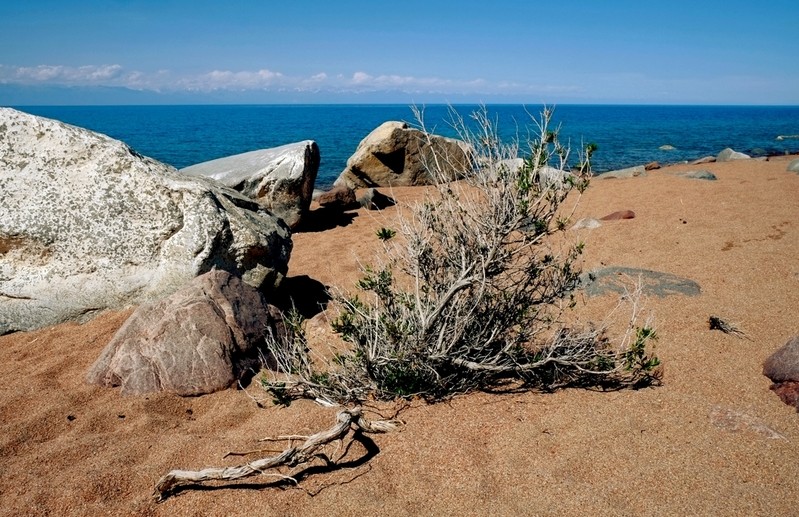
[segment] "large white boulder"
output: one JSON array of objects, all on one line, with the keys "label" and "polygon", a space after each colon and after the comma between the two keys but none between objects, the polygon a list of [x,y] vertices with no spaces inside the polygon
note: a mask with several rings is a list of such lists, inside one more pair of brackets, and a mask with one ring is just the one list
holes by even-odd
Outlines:
[{"label": "large white boulder", "polygon": [[347,166],[336,181],[334,185],[354,188],[425,185],[458,178],[472,168],[472,154],[468,145],[460,140],[425,133],[417,129],[411,128],[405,122],[389,121],[379,126],[363,139],[353,155],[348,159]]},{"label": "large white boulder", "polygon": [[316,142],[309,140],[273,148],[258,150],[208,161],[181,169],[181,173],[193,176],[207,177],[236,190],[260,203],[270,211],[283,219],[292,229],[298,225],[303,215],[309,209],[320,161],[320,154]]},{"label": "large white boulder", "polygon": [[171,294],[194,277],[213,268],[227,270],[254,287],[265,288],[278,284],[285,274],[291,247],[290,232],[284,223],[251,200],[206,179],[186,177],[171,167],[140,155],[121,142],[87,130],[0,107],[0,302],[0,334],[18,330],[28,330],[73,319],[82,319],[104,309],[124,307]]}]

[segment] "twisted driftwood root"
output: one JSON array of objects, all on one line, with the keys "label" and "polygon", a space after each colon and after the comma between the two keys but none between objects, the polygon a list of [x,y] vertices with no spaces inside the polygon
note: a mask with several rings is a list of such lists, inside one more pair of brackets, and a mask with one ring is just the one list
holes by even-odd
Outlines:
[{"label": "twisted driftwood root", "polygon": [[273,474],[265,471],[282,466],[297,466],[312,460],[320,448],[331,442],[342,439],[352,428],[368,433],[383,433],[395,430],[400,422],[394,420],[378,421],[370,421],[363,417],[361,407],[345,409],[337,414],[335,426],[312,435],[300,446],[288,448],[278,455],[260,459],[238,466],[215,468],[206,468],[198,471],[172,470],[160,479],[155,488],[154,497],[159,502],[163,501],[171,495],[178,486],[190,484],[197,484],[207,481],[221,480],[230,481],[257,475],[275,475],[286,477],[279,474]]}]

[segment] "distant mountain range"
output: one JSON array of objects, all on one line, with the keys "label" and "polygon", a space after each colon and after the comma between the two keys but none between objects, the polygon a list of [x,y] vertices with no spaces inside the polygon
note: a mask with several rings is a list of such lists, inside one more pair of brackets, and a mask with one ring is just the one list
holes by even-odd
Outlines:
[{"label": "distant mountain range", "polygon": [[[416,94],[394,90],[363,92],[331,91],[327,90],[311,91],[286,90],[282,91],[250,90],[217,90],[206,92],[161,92],[150,90],[136,90],[124,87],[88,86],[25,85],[0,83],[0,106],[71,105],[165,105],[188,104],[336,104],[341,103],[364,104],[377,104],[450,103],[454,104],[482,102],[487,99],[456,94]],[[525,102],[521,99],[506,99],[498,102]]]}]

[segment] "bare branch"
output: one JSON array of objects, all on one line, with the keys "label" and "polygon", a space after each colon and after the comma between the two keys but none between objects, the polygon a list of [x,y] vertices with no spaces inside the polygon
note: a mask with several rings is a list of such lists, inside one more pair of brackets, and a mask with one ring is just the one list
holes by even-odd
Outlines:
[{"label": "bare branch", "polygon": [[209,481],[231,481],[257,475],[279,476],[297,483],[296,479],[269,470],[284,466],[296,466],[306,463],[315,457],[321,448],[336,440],[340,440],[354,428],[367,433],[380,433],[391,432],[397,428],[398,421],[369,421],[363,415],[360,407],[340,411],[337,415],[335,425],[329,429],[311,435],[303,444],[297,447],[290,447],[277,455],[260,459],[238,466],[215,468],[206,468],[198,471],[172,470],[161,478],[156,485],[154,495],[155,499],[160,502],[167,498],[180,486],[203,483]]}]

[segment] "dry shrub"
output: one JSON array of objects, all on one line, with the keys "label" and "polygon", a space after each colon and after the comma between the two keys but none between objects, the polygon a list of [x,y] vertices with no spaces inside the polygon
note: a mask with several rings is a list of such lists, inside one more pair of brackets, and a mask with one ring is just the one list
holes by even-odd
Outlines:
[{"label": "dry shrub", "polygon": [[[649,326],[638,327],[633,317],[626,333],[615,345],[603,326],[578,329],[563,326],[563,311],[574,307],[580,272],[577,262],[584,245],[555,237],[566,230],[570,214],[563,215],[567,196],[578,197],[589,186],[591,144],[582,148],[577,168],[569,168],[569,148],[559,142],[557,129],[550,128],[552,110],[545,108],[535,123],[535,136],[528,139],[524,151],[517,142],[501,143],[495,123],[484,108],[474,113],[469,123],[453,112],[452,123],[469,146],[471,170],[463,171],[463,180],[451,182],[441,175],[447,161],[463,163],[463,157],[432,156],[429,172],[442,181],[426,200],[405,210],[397,223],[400,239],[385,240],[386,254],[378,267],[364,268],[358,294],[336,296],[342,310],[332,326],[352,347],[320,371],[311,360],[300,322],[296,320],[293,340],[272,340],[271,351],[280,366],[263,380],[264,387],[282,404],[300,396],[339,402],[360,401],[371,396],[384,399],[417,395],[434,401],[472,390],[508,386],[546,390],[569,386],[608,388],[640,387],[659,381],[659,360],[650,354],[646,345],[657,336]],[[420,126],[424,129],[422,113],[417,111]]]}]

